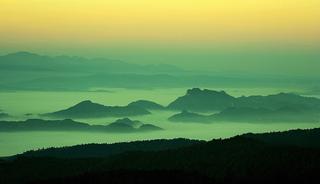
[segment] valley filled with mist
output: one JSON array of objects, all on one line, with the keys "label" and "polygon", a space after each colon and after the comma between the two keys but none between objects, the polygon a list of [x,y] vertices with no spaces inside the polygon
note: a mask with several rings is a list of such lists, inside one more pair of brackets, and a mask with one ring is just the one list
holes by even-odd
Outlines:
[{"label": "valley filled with mist", "polygon": [[[183,138],[202,140],[210,140],[216,138],[226,138],[250,132],[257,133],[276,131],[281,131],[300,128],[302,129],[319,127],[319,121],[308,121],[308,119],[303,119],[300,121],[287,121],[281,118],[278,122],[262,121],[251,121],[239,122],[235,120],[216,121],[212,120],[201,122],[192,119],[187,122],[179,122],[171,121],[168,119],[184,110],[165,108],[180,96],[184,96],[187,92],[186,88],[133,89],[113,88],[107,88],[106,90],[100,91],[69,91],[65,92],[61,91],[2,91],[0,97],[2,111],[9,115],[0,119],[3,121],[23,121],[29,119],[39,119],[54,120],[70,118],[74,121],[85,123],[91,125],[101,125],[105,126],[122,118],[128,118],[159,127],[164,130],[159,131],[127,132],[119,132],[109,131],[105,132],[97,131],[83,131],[76,129],[47,129],[21,131],[3,130],[0,133],[1,156],[7,156],[16,154],[31,150],[35,150],[43,148],[67,146],[92,143],[111,143],[128,141],[160,139]],[[69,108],[74,105],[87,100],[91,102],[111,106],[125,106],[137,100],[146,100],[154,102],[166,109],[152,109],[146,114],[126,114],[115,116],[83,117],[59,117],[41,116],[43,114]],[[229,94],[236,97],[255,95],[263,95],[263,96],[285,92],[289,93],[293,92],[305,93],[302,89],[259,88],[258,88],[213,88],[212,91],[219,91],[224,90]],[[210,109],[205,112],[201,111],[197,114],[207,115],[219,112],[219,110]],[[319,97],[316,93],[308,96]],[[250,114],[255,117],[255,111]]]}]

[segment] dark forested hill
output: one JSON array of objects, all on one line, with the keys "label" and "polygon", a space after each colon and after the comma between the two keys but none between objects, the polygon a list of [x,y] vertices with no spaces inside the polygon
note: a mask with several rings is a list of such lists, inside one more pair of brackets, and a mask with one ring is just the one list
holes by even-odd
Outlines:
[{"label": "dark forested hill", "polygon": [[291,145],[303,147],[318,148],[320,148],[320,128],[314,128],[316,129],[304,130],[300,129],[287,131],[283,132],[274,132],[270,133],[252,134],[252,133],[241,135],[244,137],[250,138],[268,143],[280,145]]},{"label": "dark forested hill", "polygon": [[[153,183],[170,182],[175,181],[185,183],[295,183],[318,183],[318,172],[320,168],[320,149],[318,145],[305,145],[305,141],[319,142],[319,129],[314,129],[310,130],[300,130],[278,133],[259,134],[257,138],[253,133],[222,140],[214,140],[206,142],[190,142],[190,145],[186,144],[187,140],[185,140],[174,149],[175,145],[167,147],[154,147],[152,143],[158,144],[160,142],[146,142],[122,144],[125,151],[113,152],[114,154],[106,154],[105,157],[85,157],[74,159],[59,158],[38,156],[33,152],[34,156],[21,156],[0,162],[0,183],[21,183],[25,182],[36,183],[86,183],[90,181],[94,181],[94,183]],[[124,148],[131,145],[145,144],[149,146],[132,149]],[[76,147],[64,149],[67,151],[76,150]],[[77,148],[85,150],[86,145]],[[169,141],[159,141],[168,145]],[[38,152],[44,154],[44,149]],[[275,137],[271,142],[270,137]],[[90,151],[92,145],[88,145]],[[294,140],[304,140],[299,142]],[[173,143],[178,140],[172,140]],[[53,150],[53,153],[58,150]]]},{"label": "dark forested hill", "polygon": [[66,158],[72,158],[105,157],[130,151],[156,151],[170,149],[175,149],[188,146],[199,143],[204,142],[202,141],[183,139],[164,140],[159,139],[161,140],[140,141],[109,144],[91,144],[72,146],[71,147],[53,148],[32,151],[28,151],[17,156],[22,157],[45,157]]}]

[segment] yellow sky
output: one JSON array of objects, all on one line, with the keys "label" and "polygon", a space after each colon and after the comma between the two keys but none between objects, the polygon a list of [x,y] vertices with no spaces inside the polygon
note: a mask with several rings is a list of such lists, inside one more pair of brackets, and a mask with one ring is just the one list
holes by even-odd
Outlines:
[{"label": "yellow sky", "polygon": [[311,41],[319,41],[320,23],[320,0],[0,0],[0,42],[5,43],[24,43],[42,41],[48,43],[88,43],[92,44],[126,42],[140,42],[205,43],[209,44],[217,41],[230,42],[245,40],[262,40]]}]

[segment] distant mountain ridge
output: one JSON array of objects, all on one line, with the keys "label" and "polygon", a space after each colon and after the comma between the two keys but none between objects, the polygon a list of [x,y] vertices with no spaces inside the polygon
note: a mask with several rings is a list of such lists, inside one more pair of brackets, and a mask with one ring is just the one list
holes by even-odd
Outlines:
[{"label": "distant mountain ridge", "polygon": [[[312,97],[306,97],[289,93],[282,93],[264,96],[233,97],[222,91],[207,90],[207,89],[202,90],[198,88],[194,88],[187,91],[186,95],[178,98],[176,100],[169,104],[168,109],[179,110],[182,112],[169,117],[169,121],[180,122],[204,122],[202,123],[211,122],[226,121],[237,122],[257,122],[261,123],[268,122],[320,122],[320,99]],[[211,115],[203,115],[195,112],[211,112]],[[211,111],[217,111],[214,113]]]},{"label": "distant mountain ridge", "polygon": [[306,83],[317,83],[319,78],[304,78],[298,77],[294,78],[290,77],[284,78],[280,81],[276,78],[267,78],[263,75],[258,77],[245,75],[241,73],[231,75],[226,73],[215,74],[211,72],[188,70],[173,65],[163,64],[146,65],[122,61],[116,59],[98,58],[88,58],[72,56],[51,56],[36,54],[28,52],[18,52],[0,56],[0,78],[6,79],[0,83],[0,90],[57,91],[87,91],[93,88],[132,88],[136,89],[167,88],[187,88],[191,86],[221,87],[228,86],[237,87],[252,86],[256,87],[263,86],[285,86],[294,84],[300,86]]},{"label": "distant mountain ridge", "polygon": [[78,122],[71,119],[57,120],[30,119],[23,121],[0,121],[0,132],[8,132],[31,131],[75,131],[96,132],[107,132],[105,133],[111,132],[122,133],[139,132],[156,131],[163,130],[163,129],[154,125],[150,124],[145,124],[141,122],[137,121],[133,121],[128,118],[123,118],[125,119],[120,119],[110,124],[106,125],[90,125],[86,123]]},{"label": "distant mountain ridge", "polygon": [[59,71],[61,72],[67,70],[68,72],[85,71],[93,71],[97,72],[101,71],[105,72],[108,71],[114,73],[136,73],[157,72],[161,73],[162,72],[179,71],[183,72],[183,70],[175,66],[167,65],[142,65],[129,63],[118,60],[102,58],[98,58],[90,59],[82,57],[70,56],[51,56],[41,55],[33,53],[22,51],[23,52],[18,52],[0,56],[0,70],[8,70],[12,71],[17,70],[29,71],[27,70],[36,71],[38,70],[43,71]]},{"label": "distant mountain ridge", "polygon": [[220,111],[232,107],[236,107],[243,108],[241,107],[258,108],[265,108],[269,109],[274,110],[284,107],[292,107],[311,110],[320,110],[320,99],[312,97],[306,97],[290,93],[280,93],[272,95],[263,96],[259,95],[246,97],[246,96],[239,97],[237,98],[230,95],[223,91],[219,91],[204,89],[195,88],[187,90],[184,96],[179,97],[168,105],[169,109],[179,110],[200,111]]},{"label": "distant mountain ridge", "polygon": [[202,115],[197,113],[191,112],[184,110],[182,112],[175,114],[169,117],[168,120],[172,122],[203,122],[201,123],[212,122],[211,115]]},{"label": "distant mountain ridge", "polygon": [[28,52],[18,52],[0,56],[0,78],[6,79],[0,83],[0,90],[32,90],[47,91],[53,90],[72,91],[77,90],[86,91],[96,87],[107,88],[105,87],[124,88],[148,88],[162,86],[172,86],[172,81],[179,81],[178,77],[174,75],[179,74],[184,74],[188,72],[174,65],[162,64],[139,64],[122,61],[114,59],[100,58],[88,58],[72,56],[53,56],[41,55]]},{"label": "distant mountain ridge", "polygon": [[263,108],[236,107],[230,107],[232,108],[227,108],[218,113],[213,114],[209,115],[204,115],[187,111],[183,111],[180,113],[175,114],[168,118],[169,121],[176,122],[199,122],[203,123],[222,122],[235,122],[256,123],[273,123],[271,122],[280,123],[286,122],[295,123],[305,123],[307,122],[320,123],[320,113],[312,111],[303,111],[295,109],[289,108],[282,108],[274,110]]},{"label": "distant mountain ridge", "polygon": [[163,129],[154,125],[150,124],[145,124],[139,121],[135,120],[134,121],[128,118],[122,118],[124,119],[119,119],[112,123],[106,126],[109,128],[114,130],[118,130],[122,131],[128,129],[126,130],[132,131],[130,130],[135,129],[141,131],[154,131],[163,130]]},{"label": "distant mountain ridge", "polygon": [[86,100],[66,109],[50,113],[42,114],[42,116],[54,117],[73,118],[89,118],[110,117],[123,117],[130,116],[145,115],[150,114],[150,112],[140,107],[134,106],[107,106],[96,103],[93,102],[89,100]]}]

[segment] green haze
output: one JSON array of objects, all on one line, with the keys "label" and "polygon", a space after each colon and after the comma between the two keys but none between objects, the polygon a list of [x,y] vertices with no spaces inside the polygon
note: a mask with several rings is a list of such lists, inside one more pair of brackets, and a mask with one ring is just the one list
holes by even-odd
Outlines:
[{"label": "green haze", "polygon": [[[167,118],[178,112],[172,111],[152,111],[152,115],[130,117],[131,119],[153,124],[165,129],[165,131],[140,133],[122,133],[118,134],[112,133],[65,132],[16,132],[8,133],[0,132],[0,146],[1,148],[0,155],[5,156],[23,152],[32,149],[36,149],[57,146],[63,146],[88,143],[107,143],[138,140],[181,137],[186,138],[209,140],[215,138],[223,138],[249,132],[263,132],[285,130],[299,128],[314,128],[320,125],[317,123],[262,123],[257,124],[253,123],[237,123],[233,122],[223,123],[204,124],[194,123],[177,123],[169,122]],[[133,101],[140,99],[151,100],[163,105],[167,105],[173,100],[185,93],[186,88],[145,90],[139,89],[114,89],[110,89],[106,92],[48,92],[30,91],[0,92],[1,109],[6,112],[12,115],[12,120],[18,119],[23,120],[29,118],[37,117],[36,114],[50,112],[66,108],[79,102],[88,99],[98,103],[109,105],[125,105]],[[273,93],[299,91],[299,89],[263,88],[231,88],[226,90],[231,94],[236,96],[258,94],[264,95]],[[89,119],[75,119],[75,120],[88,123],[94,125],[105,125],[114,121],[119,118],[93,118]],[[25,113],[31,113],[31,116],[24,116]]]}]

